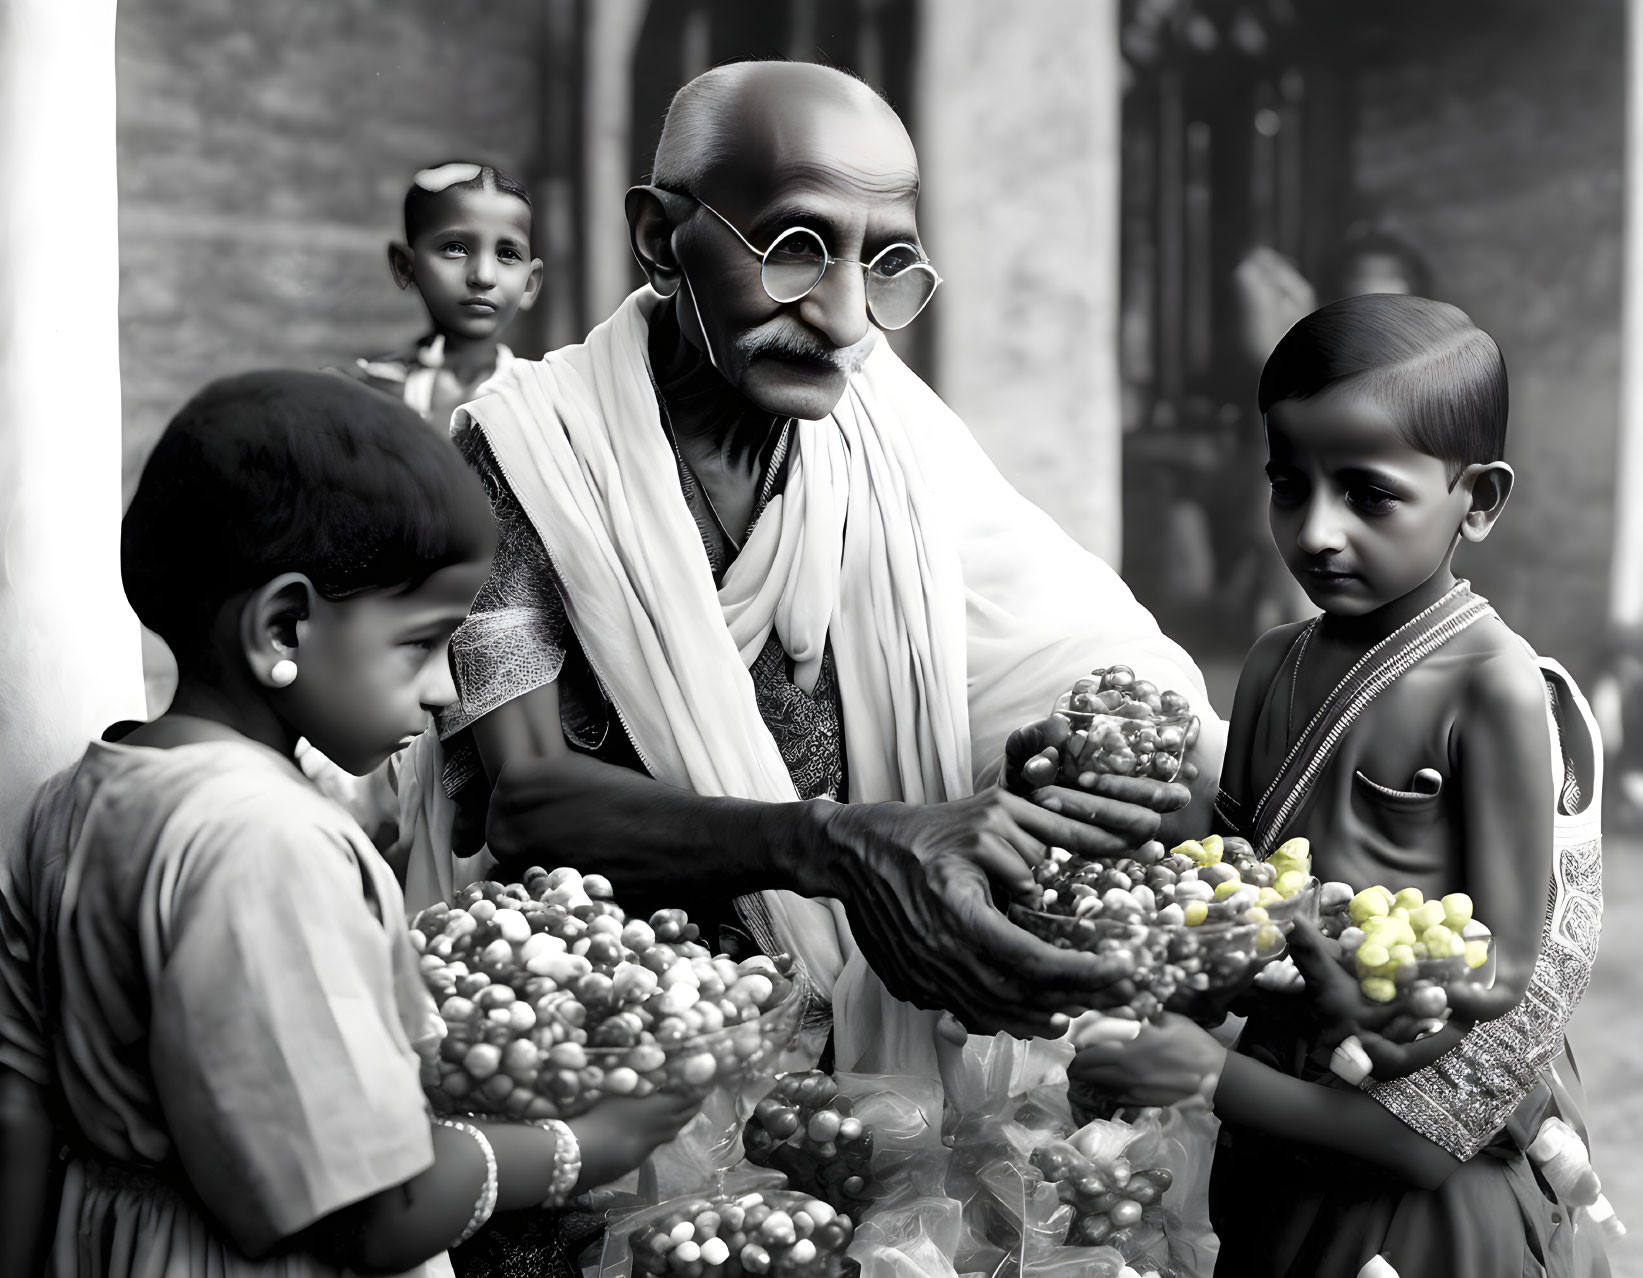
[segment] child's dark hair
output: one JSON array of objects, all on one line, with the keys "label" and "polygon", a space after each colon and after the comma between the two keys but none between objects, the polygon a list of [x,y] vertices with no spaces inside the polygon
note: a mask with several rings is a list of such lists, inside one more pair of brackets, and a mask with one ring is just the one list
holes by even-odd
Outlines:
[{"label": "child's dark hair", "polygon": [[444,566],[486,558],[494,551],[495,533],[487,495],[456,449],[400,402],[334,373],[261,371],[219,380],[205,387],[175,415],[150,455],[121,526],[121,565],[126,596],[141,622],[166,640],[181,664],[205,658],[208,633],[223,603],[286,572],[305,573],[322,597],[339,600],[373,590],[413,587]]},{"label": "child's dark hair", "polygon": [[1263,367],[1257,398],[1263,418],[1274,404],[1290,399],[1307,399],[1348,384],[1372,396],[1391,414],[1400,434],[1411,447],[1447,463],[1451,486],[1467,465],[1503,459],[1508,415],[1508,386],[1504,361],[1496,342],[1455,306],[1420,297],[1394,294],[1370,294],[1334,301],[1298,321],[1282,338]]},{"label": "child's dark hair", "polygon": [[[404,230],[407,242],[413,241],[433,218],[441,200],[453,191],[474,190],[490,190],[514,197],[530,209],[531,201],[527,187],[511,175],[491,165],[474,162],[446,161],[421,171],[406,192],[403,207]],[[442,182],[442,171],[458,166],[476,168],[479,172],[460,180]],[[432,189],[422,184],[422,180],[430,180],[435,184]]]}]

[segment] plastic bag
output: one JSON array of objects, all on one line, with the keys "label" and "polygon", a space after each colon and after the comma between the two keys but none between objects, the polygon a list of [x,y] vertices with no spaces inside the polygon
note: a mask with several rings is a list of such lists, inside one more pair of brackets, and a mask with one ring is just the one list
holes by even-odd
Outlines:
[{"label": "plastic bag", "polygon": [[1062,1202],[1056,1184],[1046,1180],[1032,1165],[1012,1158],[1000,1160],[983,1168],[977,1180],[988,1194],[977,1202],[977,1215],[988,1238],[1012,1251],[1015,1270],[1022,1271],[1064,1245],[1075,1214],[1072,1205]]},{"label": "plastic bag", "polygon": [[1060,1133],[1033,1132],[1015,1123],[998,1132],[1011,1151],[984,1163],[973,1173],[977,1192],[966,1199],[966,1221],[976,1245],[966,1258],[994,1275],[1118,1271],[1126,1263],[1139,1273],[1185,1274],[1172,1251],[1164,1197],[1175,1181],[1171,1164],[1185,1161],[1185,1147],[1164,1132],[1161,1111],[1139,1111],[1135,1122],[1095,1120],[1064,1138]]},{"label": "plastic bag", "polygon": [[964,1224],[955,1261],[960,1271],[992,1274],[1020,1270],[1023,1233],[1020,1221],[1036,1209],[1011,1207],[1023,1196],[1019,1170],[1028,1166],[1031,1150],[1044,1140],[1066,1134],[1072,1124],[1066,1101],[1065,1064],[1071,1054],[1067,1045],[1023,1042],[1004,1036],[968,1038],[961,1046],[948,1044],[940,1057],[947,1104],[944,1119],[944,1139],[952,1150],[944,1191],[964,1207]]},{"label": "plastic bag", "polygon": [[971,1203],[971,1225],[991,1240],[1001,1253],[987,1272],[990,1278],[1073,1278],[1078,1275],[1119,1278],[1126,1265],[1125,1256],[1114,1247],[1075,1245],[1066,1240],[1075,1220],[1075,1206],[1064,1201],[1060,1185],[1045,1179],[1031,1162],[1010,1159],[993,1163],[982,1170],[980,1181],[987,1194]]},{"label": "plastic bag", "polygon": [[940,1087],[935,1080],[921,1076],[840,1074],[834,1076],[841,1094],[850,1098],[856,1116],[875,1133],[872,1160],[873,1196],[878,1200],[897,1201],[910,1196],[941,1198],[950,1153],[942,1138],[943,1104]]},{"label": "plastic bag", "polygon": [[954,1255],[959,1271],[991,1273],[1007,1260],[1008,1250],[989,1236],[991,1220],[982,1175],[990,1164],[1022,1156],[1031,1141],[1011,1140],[1010,1089],[1017,1054],[1002,1040],[970,1037],[960,1046],[944,1043],[939,1056],[945,1099],[943,1139],[952,1152],[945,1180],[945,1195],[961,1204],[963,1226]]},{"label": "plastic bag", "polygon": [[1156,1111],[1160,1137],[1156,1164],[1171,1171],[1174,1183],[1163,1199],[1165,1231],[1168,1239],[1170,1262],[1184,1278],[1211,1278],[1220,1246],[1208,1213],[1209,1184],[1220,1123],[1210,1109],[1178,1106]]},{"label": "plastic bag", "polygon": [[743,1096],[741,1140],[750,1162],[784,1172],[793,1188],[810,1193],[859,1219],[872,1202],[939,1193],[949,1152],[941,1142],[941,1092],[935,1080],[921,1077],[853,1074],[829,1075],[815,1069],[776,1074],[766,1094],[754,1101],[750,1093]]},{"label": "plastic bag", "polygon": [[1063,1247],[1032,1262],[1021,1273],[1021,1278],[1128,1278],[1125,1263],[1120,1253],[1108,1246],[1091,1247]]},{"label": "plastic bag", "polygon": [[961,1204],[944,1196],[919,1196],[879,1212],[860,1226],[847,1255],[860,1266],[860,1278],[958,1278],[951,1258],[956,1254],[963,1229]]}]

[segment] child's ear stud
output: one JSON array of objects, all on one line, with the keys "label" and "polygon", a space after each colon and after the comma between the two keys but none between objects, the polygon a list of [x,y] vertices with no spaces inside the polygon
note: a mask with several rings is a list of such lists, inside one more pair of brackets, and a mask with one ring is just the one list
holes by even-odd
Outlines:
[{"label": "child's ear stud", "polygon": [[289,659],[282,659],[274,664],[269,673],[269,680],[275,687],[286,687],[290,685],[296,680],[298,673],[297,663]]}]

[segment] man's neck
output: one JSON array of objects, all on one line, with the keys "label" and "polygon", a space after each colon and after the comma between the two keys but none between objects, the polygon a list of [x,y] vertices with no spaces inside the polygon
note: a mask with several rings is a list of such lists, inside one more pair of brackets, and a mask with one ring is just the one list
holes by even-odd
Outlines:
[{"label": "man's neck", "polygon": [[653,372],[677,446],[693,470],[758,475],[786,420],[756,407],[728,384],[702,353],[687,340],[680,329],[671,303],[658,308],[650,324],[649,350]]}]

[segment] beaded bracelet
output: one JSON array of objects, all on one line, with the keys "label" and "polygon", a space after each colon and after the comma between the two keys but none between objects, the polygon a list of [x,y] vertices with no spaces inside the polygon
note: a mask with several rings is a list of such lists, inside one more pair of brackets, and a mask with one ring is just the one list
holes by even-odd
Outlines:
[{"label": "beaded bracelet", "polygon": [[469,1221],[458,1237],[448,1245],[448,1250],[459,1247],[473,1237],[486,1223],[495,1211],[499,1192],[498,1168],[494,1151],[490,1141],[479,1127],[460,1120],[441,1118],[436,1120],[437,1125],[468,1133],[478,1145],[484,1159],[486,1172],[484,1182]]},{"label": "beaded bracelet", "polygon": [[545,1208],[556,1209],[564,1206],[580,1176],[582,1160],[579,1142],[567,1124],[557,1119],[530,1120],[532,1125],[550,1133],[555,1138],[554,1165],[549,1192],[541,1204]]}]

